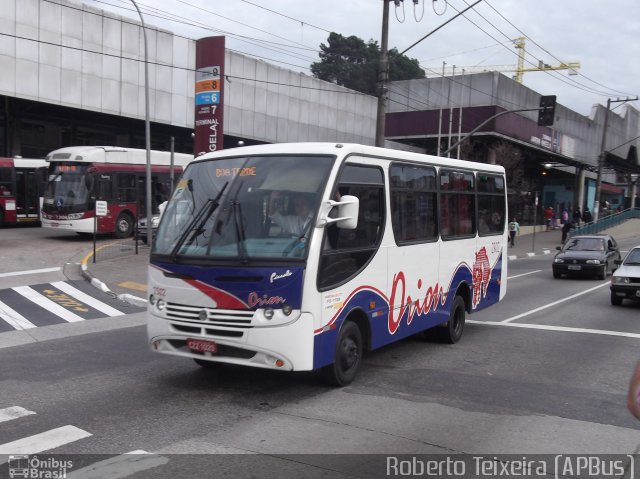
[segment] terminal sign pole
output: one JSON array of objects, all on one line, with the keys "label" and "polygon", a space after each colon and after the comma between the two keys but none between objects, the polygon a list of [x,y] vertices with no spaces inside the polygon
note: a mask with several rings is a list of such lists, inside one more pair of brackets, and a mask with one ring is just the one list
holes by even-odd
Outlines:
[{"label": "terminal sign pole", "polygon": [[97,262],[96,261],[96,247],[97,225],[97,217],[103,217],[107,215],[107,201],[95,201],[94,225],[93,244],[93,263]]}]

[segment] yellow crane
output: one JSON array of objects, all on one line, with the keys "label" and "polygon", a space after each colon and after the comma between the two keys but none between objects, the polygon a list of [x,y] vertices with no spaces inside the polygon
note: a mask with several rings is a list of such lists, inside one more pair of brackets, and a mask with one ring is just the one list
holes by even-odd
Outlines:
[{"label": "yellow crane", "polygon": [[[525,67],[525,47],[526,37],[519,37],[514,40],[515,49],[518,50],[518,60],[516,66],[510,65],[492,65],[470,66],[454,66],[445,68],[444,72],[445,76],[453,75],[457,72],[462,73],[463,69],[466,74],[494,71],[505,72],[515,72],[513,79],[519,83],[523,83],[523,76],[525,72],[567,70],[569,75],[578,75],[577,71],[580,67],[580,62],[569,62],[552,65],[547,64],[539,59],[538,66],[529,67]],[[434,67],[425,67],[426,76],[434,76],[442,74],[442,68]]]}]

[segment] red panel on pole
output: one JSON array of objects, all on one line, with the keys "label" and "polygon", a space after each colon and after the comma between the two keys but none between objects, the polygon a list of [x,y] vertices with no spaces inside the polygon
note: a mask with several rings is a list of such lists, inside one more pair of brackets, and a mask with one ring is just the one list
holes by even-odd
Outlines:
[{"label": "red panel on pole", "polygon": [[202,38],[196,41],[195,105],[194,142],[194,157],[207,153],[223,149],[223,116],[225,45],[225,36]]}]

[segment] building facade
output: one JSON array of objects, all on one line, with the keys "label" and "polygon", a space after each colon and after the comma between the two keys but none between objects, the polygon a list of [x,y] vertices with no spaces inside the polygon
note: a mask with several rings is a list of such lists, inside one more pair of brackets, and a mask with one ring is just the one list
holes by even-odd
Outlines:
[{"label": "building facade", "polygon": [[628,206],[635,195],[635,183],[640,173],[637,154],[640,132],[640,112],[628,104],[618,112],[611,111],[606,115],[606,107],[596,104],[588,118],[558,104],[553,125],[549,127],[537,125],[538,112],[533,110],[539,107],[541,94],[498,72],[488,72],[470,75],[391,82],[386,127],[386,138],[424,148],[428,153],[442,154],[458,140],[495,115],[500,114],[481,128],[457,148],[446,154],[464,159],[503,164],[511,176],[510,189],[510,211],[525,223],[532,222],[535,214],[539,218],[542,207],[551,206],[557,211],[593,210],[596,197],[596,186],[605,120],[608,116],[602,168],[602,203],[607,202],[612,210]]},{"label": "building facade", "polygon": [[[64,146],[83,144],[112,144],[135,147],[144,147],[144,43],[143,30],[139,22],[71,0],[3,0],[0,16],[0,153],[5,156],[16,155],[42,157],[51,150]],[[376,99],[363,94],[227,50],[225,54],[226,69],[224,114],[226,146],[235,146],[240,139],[247,144],[265,142],[318,141],[352,142],[374,144]],[[150,107],[153,149],[168,149],[170,137],[175,137],[177,151],[191,152],[194,115],[195,41],[147,24]]]}]

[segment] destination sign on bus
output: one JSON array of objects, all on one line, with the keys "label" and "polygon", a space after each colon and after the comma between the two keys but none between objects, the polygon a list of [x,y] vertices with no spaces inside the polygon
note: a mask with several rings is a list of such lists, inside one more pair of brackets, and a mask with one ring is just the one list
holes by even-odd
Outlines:
[{"label": "destination sign on bus", "polygon": [[246,167],[244,168],[216,168],[216,177],[234,177],[238,176],[242,177],[249,176],[257,176],[257,167]]}]

